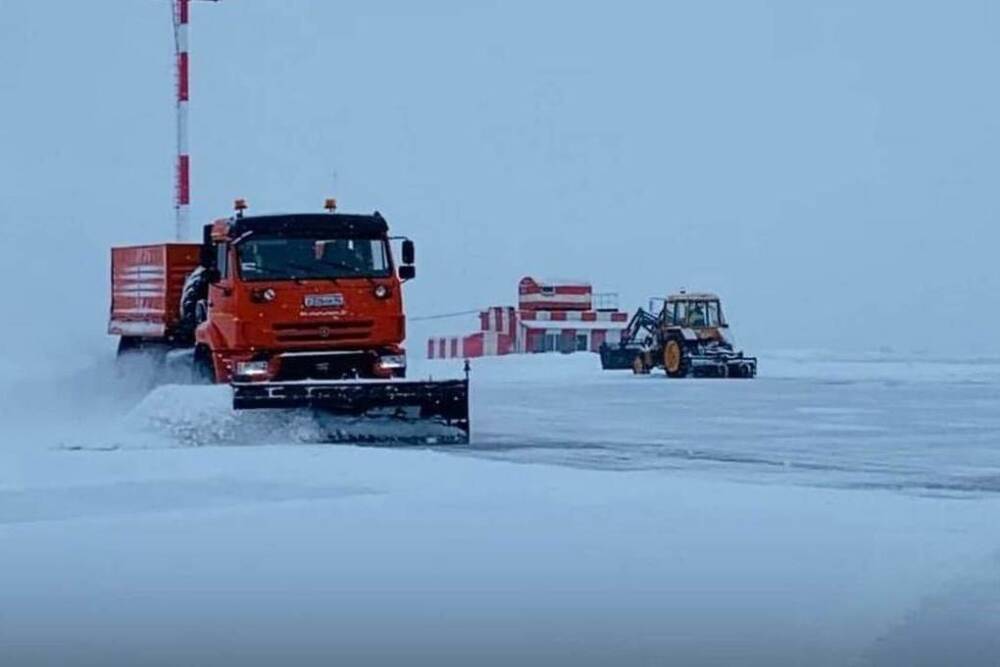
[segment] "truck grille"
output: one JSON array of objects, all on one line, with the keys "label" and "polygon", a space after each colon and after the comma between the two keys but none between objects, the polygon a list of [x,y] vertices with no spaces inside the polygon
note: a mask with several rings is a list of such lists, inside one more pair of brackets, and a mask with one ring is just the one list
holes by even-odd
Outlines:
[{"label": "truck grille", "polygon": [[272,325],[278,342],[328,342],[363,341],[370,337],[374,323],[373,320],[342,320],[340,321],[280,323]]},{"label": "truck grille", "polygon": [[346,379],[371,376],[376,358],[375,354],[363,352],[354,353],[306,355],[302,356],[292,355],[280,355],[280,368],[277,379],[281,381]]}]

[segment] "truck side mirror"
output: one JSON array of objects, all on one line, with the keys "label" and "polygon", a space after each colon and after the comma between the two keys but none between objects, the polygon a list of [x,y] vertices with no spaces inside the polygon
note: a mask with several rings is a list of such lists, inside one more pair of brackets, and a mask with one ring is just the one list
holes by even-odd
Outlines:
[{"label": "truck side mirror", "polygon": [[414,278],[416,273],[415,268],[412,264],[406,264],[399,266],[398,271],[399,278],[402,280],[410,280]]},{"label": "truck side mirror", "polygon": [[402,243],[402,264],[411,265],[415,262],[415,246],[412,240],[406,239]]},{"label": "truck side mirror", "polygon": [[203,225],[202,232],[202,242],[200,247],[199,260],[200,265],[206,268],[213,266],[215,264],[216,254],[211,235],[212,225]]}]

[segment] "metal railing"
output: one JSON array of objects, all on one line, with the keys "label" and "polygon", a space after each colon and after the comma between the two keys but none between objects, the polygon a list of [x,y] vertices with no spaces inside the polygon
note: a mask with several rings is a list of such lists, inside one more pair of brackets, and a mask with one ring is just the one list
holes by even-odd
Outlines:
[{"label": "metal railing", "polygon": [[619,304],[619,294],[616,292],[605,292],[601,293],[593,293],[592,298],[592,306],[594,310],[601,311],[617,311]]}]

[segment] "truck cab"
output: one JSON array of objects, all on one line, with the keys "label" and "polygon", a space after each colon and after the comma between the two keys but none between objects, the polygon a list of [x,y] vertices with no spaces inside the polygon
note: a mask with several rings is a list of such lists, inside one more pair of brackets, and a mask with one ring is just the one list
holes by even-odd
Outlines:
[{"label": "truck cab", "polygon": [[406,359],[403,346],[406,330],[401,284],[415,276],[413,243],[402,239],[400,263],[395,260],[387,221],[377,212],[367,215],[337,213],[328,201],[329,212],[249,216],[238,201],[236,216],[204,226],[200,267],[186,284],[182,319],[193,323],[196,375],[210,382],[380,379],[405,377]]}]

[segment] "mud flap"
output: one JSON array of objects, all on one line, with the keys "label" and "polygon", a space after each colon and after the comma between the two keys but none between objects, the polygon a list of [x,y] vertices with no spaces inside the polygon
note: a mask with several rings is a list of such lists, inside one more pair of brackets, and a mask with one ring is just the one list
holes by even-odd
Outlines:
[{"label": "mud flap", "polygon": [[469,425],[468,379],[438,381],[372,380],[344,381],[232,382],[234,410],[308,408],[332,417],[328,430],[330,441],[365,442],[392,442],[438,444],[460,444],[469,442]]}]

